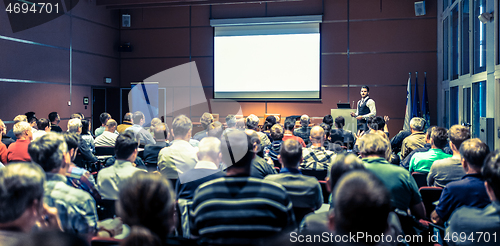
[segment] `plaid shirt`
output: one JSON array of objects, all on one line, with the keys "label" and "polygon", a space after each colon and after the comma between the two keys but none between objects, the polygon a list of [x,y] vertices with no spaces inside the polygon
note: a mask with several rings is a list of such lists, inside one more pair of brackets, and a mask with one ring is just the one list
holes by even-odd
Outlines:
[{"label": "plaid shirt", "polygon": [[72,164],[68,169],[66,174],[67,180],[67,184],[78,189],[81,189],[87,192],[95,199],[96,203],[101,203],[101,197],[99,193],[96,188],[94,177],[86,170],[82,168],[77,167]]},{"label": "plaid shirt", "polygon": [[327,150],[323,147],[319,147],[311,146],[311,147],[303,149],[303,161],[300,165],[300,169],[311,170],[328,170],[335,156],[335,153],[329,150]]}]

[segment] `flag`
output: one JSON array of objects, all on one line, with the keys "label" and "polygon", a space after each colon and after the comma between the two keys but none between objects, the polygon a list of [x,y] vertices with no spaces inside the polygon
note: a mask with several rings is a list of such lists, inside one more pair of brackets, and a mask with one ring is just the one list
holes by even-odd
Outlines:
[{"label": "flag", "polygon": [[411,100],[412,99],[411,94],[411,73],[409,73],[409,76],[407,86],[407,93],[406,106],[406,110],[404,124],[403,130],[411,131],[410,130],[411,110],[412,109],[411,104],[412,103]]},{"label": "flag", "polygon": [[426,71],[424,74],[424,82],[423,93],[422,102],[421,106],[422,116],[425,120],[426,121],[425,125],[424,130],[428,129],[430,125],[430,119],[429,104],[428,99],[427,90]]},{"label": "flag", "polygon": [[415,86],[415,90],[414,91],[411,111],[411,117],[410,119],[414,117],[421,117],[419,92],[418,89],[418,72],[416,72]]}]

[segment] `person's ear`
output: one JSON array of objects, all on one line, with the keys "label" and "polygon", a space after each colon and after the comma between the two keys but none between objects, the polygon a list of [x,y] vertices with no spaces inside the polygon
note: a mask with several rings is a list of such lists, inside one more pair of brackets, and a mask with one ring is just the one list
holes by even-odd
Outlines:
[{"label": "person's ear", "polygon": [[329,230],[333,232],[334,230],[335,232],[335,220],[334,222],[335,216],[334,212],[333,210],[329,212],[328,219],[328,226]]},{"label": "person's ear", "polygon": [[329,194],[333,193],[332,192],[332,189],[330,179],[331,178],[327,177],[325,179],[326,183],[326,187]]}]

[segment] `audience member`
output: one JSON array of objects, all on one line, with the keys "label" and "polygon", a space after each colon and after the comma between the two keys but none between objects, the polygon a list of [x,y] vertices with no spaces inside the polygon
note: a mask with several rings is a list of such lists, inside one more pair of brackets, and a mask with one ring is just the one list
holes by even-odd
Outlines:
[{"label": "audience member", "polygon": [[33,140],[34,140],[42,136],[51,131],[49,125],[50,123],[48,119],[42,118],[37,121],[37,129],[34,133],[33,131]]},{"label": "audience member", "polygon": [[343,143],[342,144],[346,143],[350,146],[345,146],[352,150],[352,146],[354,146],[356,140],[356,136],[352,131],[344,129],[345,123],[345,119],[343,116],[339,116],[335,118],[335,128],[331,130],[331,134],[332,142],[336,142],[332,140],[335,138],[334,135],[338,136],[339,139],[342,139]]},{"label": "audience member", "polygon": [[447,129],[440,127],[435,127],[432,131],[430,138],[431,149],[426,152],[422,152],[414,154],[410,162],[409,169],[410,173],[414,172],[429,173],[431,166],[434,161],[443,159],[448,158],[452,156],[443,152],[443,148],[447,145]]},{"label": "audience member", "polygon": [[[323,146],[328,150],[334,150],[334,146],[332,145],[330,135],[331,129],[329,125],[325,123],[321,123],[319,126],[324,129],[325,135],[325,140]],[[311,144],[309,140],[309,148]]]},{"label": "audience member", "polygon": [[424,146],[426,142],[426,137],[424,131],[423,133],[423,129],[425,125],[425,120],[419,117],[415,117],[410,120],[410,125],[411,135],[405,138],[402,143],[401,150],[401,159],[403,159],[410,154],[413,150],[424,147]]},{"label": "audience member", "polygon": [[[400,162],[400,166],[404,167],[405,169],[409,169],[410,162],[414,154],[422,152],[425,152],[431,149],[431,143],[430,145],[431,140],[430,140],[432,132],[436,127],[437,126],[431,126],[427,129],[426,134],[426,143],[424,147],[413,150],[409,155]],[[443,150],[444,153],[451,155],[454,153],[452,151],[447,145]]]},{"label": "audience member", "polygon": [[105,131],[95,139],[95,145],[96,147],[107,146],[115,146],[115,143],[118,136],[119,135],[114,132],[116,132],[117,122],[113,119],[109,119],[106,123],[105,127]]},{"label": "audience member", "polygon": [[101,197],[99,193],[96,188],[96,184],[94,178],[94,176],[90,174],[90,172],[85,169],[77,167],[73,162],[77,154],[78,146],[80,146],[81,138],[79,134],[67,132],[63,132],[62,135],[67,145],[68,149],[68,153],[71,161],[68,167],[67,171],[65,175],[67,179],[67,184],[75,188],[83,190],[89,193],[93,197],[98,205],[101,201]]},{"label": "audience member", "polygon": [[105,131],[105,127],[108,120],[112,118],[110,114],[106,112],[102,112],[104,113],[101,113],[99,119],[102,125],[94,131],[94,134],[96,138],[100,135]]},{"label": "audience member", "polygon": [[259,136],[261,145],[264,147],[269,146],[271,143],[269,139],[266,134],[258,131],[259,126],[259,119],[256,115],[252,114],[246,118],[246,128],[252,130],[254,130],[257,134]]},{"label": "audience member", "polygon": [[122,124],[121,124],[117,126],[117,130],[119,133],[123,133],[125,130],[133,125],[132,120],[133,114],[131,112],[127,112],[124,116],[123,119]]},{"label": "audience member", "polygon": [[462,143],[466,140],[470,138],[470,132],[468,128],[464,126],[460,125],[453,125],[448,131],[449,145],[453,152],[453,156],[449,158],[438,160],[433,163],[430,169],[430,171],[427,177],[427,184],[430,186],[435,186],[444,188],[449,182],[460,180],[466,174],[461,164],[461,156],[459,150]]},{"label": "audience member", "polygon": [[332,116],[330,115],[325,115],[323,118],[322,122],[329,125],[331,129],[333,126],[334,120]]},{"label": "audience member", "polygon": [[[78,148],[78,152],[80,153],[81,157],[81,161],[77,161],[75,164],[80,167],[85,167],[98,161],[97,157],[92,153],[92,149],[91,148],[86,141],[80,141],[80,144]],[[76,118],[74,119],[70,119],[68,122],[68,132],[73,133],[77,133],[75,134],[81,135],[82,129],[82,124],[80,119]]]},{"label": "audience member", "polygon": [[0,169],[0,245],[5,246],[12,246],[17,245],[22,238],[27,236],[35,226],[36,222],[41,221],[45,223],[39,223],[40,229],[56,230],[60,229],[60,224],[56,210],[45,205],[43,201],[44,192],[45,174],[38,165],[30,163],[14,163]]},{"label": "audience member", "polygon": [[144,160],[147,164],[151,164],[155,166],[157,165],[159,152],[164,148],[169,146],[168,137],[168,132],[170,131],[167,125],[163,123],[159,125],[157,125],[154,129],[154,136],[156,143],[154,144],[149,144],[144,147],[144,150],[143,154]]},{"label": "audience member", "polygon": [[15,141],[6,135],[7,131],[7,127],[6,126],[2,120],[0,120],[0,135],[2,135],[1,142],[6,145],[7,149],[11,143],[15,142]]},{"label": "audience member", "polygon": [[293,118],[289,117],[285,119],[284,126],[284,132],[282,140],[285,141],[289,139],[293,139],[299,142],[302,146],[304,148],[307,146],[302,138],[298,136],[294,136],[293,134],[295,126],[295,121]]},{"label": "audience member", "polygon": [[310,121],[310,117],[307,115],[305,114],[301,116],[300,120],[301,128],[298,128],[293,131],[293,135],[300,137],[301,137],[306,145],[306,147],[309,143],[309,137],[311,129],[311,127],[309,127]]},{"label": "audience member", "polygon": [[154,135],[154,128],[163,122],[158,118],[157,119],[156,117],[152,119],[150,124],[149,131],[151,135]]},{"label": "audience member", "polygon": [[[27,119],[28,118],[24,115],[17,115],[14,119],[14,125],[18,123],[19,122],[28,122]],[[14,129],[12,129],[8,131],[6,135],[14,141],[18,140],[14,132]]]},{"label": "audience member", "polygon": [[[283,142],[280,154],[278,157],[283,166],[279,174],[269,175],[264,178],[264,180],[272,181],[282,185],[286,190],[292,202],[297,222],[300,222],[306,214],[319,209],[323,203],[323,197],[321,187],[318,181],[315,177],[302,175],[301,171],[298,169],[299,165],[302,161],[302,146],[295,140],[290,139]],[[306,211],[304,214],[304,208]]]},{"label": "audience member", "polygon": [[[395,153],[401,153],[402,143],[406,137],[410,136],[413,133],[409,130],[402,130],[396,134],[391,140],[391,148],[394,152]],[[401,158],[402,161],[405,158]]]},{"label": "audience member", "polygon": [[325,133],[323,129],[319,126],[314,126],[311,130],[310,135],[311,147],[303,149],[303,160],[301,164],[300,163],[300,168],[306,170],[315,170],[320,171],[322,170],[327,171],[331,166],[335,153],[329,150],[325,149],[324,145],[325,137]]},{"label": "audience member", "polygon": [[[8,153],[7,146],[2,142],[0,142],[0,163],[5,164],[9,163],[8,162],[7,157],[7,151]],[[2,140],[2,133],[4,128],[4,124],[2,120],[0,120],[0,140]]]},{"label": "audience member", "polygon": [[223,124],[218,121],[214,122],[212,122],[207,128],[207,136],[214,137],[220,139],[224,129],[223,128]]},{"label": "audience member", "polygon": [[75,113],[71,115],[70,118],[71,119],[78,119],[83,120],[84,118],[79,114],[81,113]]},{"label": "audience member", "polygon": [[488,244],[497,245],[498,243],[493,236],[496,237],[496,233],[500,231],[500,217],[498,216],[500,209],[499,199],[500,195],[500,151],[496,150],[486,158],[482,170],[482,174],[485,180],[485,184],[486,190],[491,201],[489,205],[482,209],[475,207],[470,207],[464,206],[458,209],[454,212],[449,220],[449,225],[446,229],[447,235],[462,235],[462,233],[466,235],[478,235],[480,232],[483,236],[482,241],[464,240],[448,241],[447,245],[467,245]]},{"label": "audience member", "polygon": [[29,123],[32,131],[32,133],[34,133],[38,130],[37,123],[38,119],[36,117],[32,117],[30,118],[29,118],[27,122]]},{"label": "audience member", "polygon": [[172,132],[174,139],[169,148],[164,148],[159,152],[158,161],[158,166],[159,170],[164,177],[173,181],[179,178],[183,179],[182,174],[195,167],[197,161],[197,156],[198,148],[194,147],[188,142],[191,137],[192,129],[192,123],[190,119],[184,115],[179,115],[173,120],[172,127]]},{"label": "audience member", "polygon": [[225,134],[235,129],[236,129],[236,122],[237,120],[235,116],[236,115],[230,114],[225,118],[226,126],[226,128],[223,133],[224,134]]},{"label": "audience member", "polygon": [[207,136],[208,132],[208,127],[214,120],[212,114],[205,112],[200,119],[201,126],[203,127],[203,130],[199,132],[196,133],[192,138],[198,141]]},{"label": "audience member", "polygon": [[130,131],[132,131],[137,138],[139,139],[139,144],[143,146],[147,145],[148,144],[154,144],[156,143],[152,135],[146,130],[141,126],[145,124],[145,117],[143,113],[139,111],[136,111],[133,115],[133,125],[125,130],[125,132]]},{"label": "audience member", "polygon": [[12,143],[8,148],[7,155],[7,162],[30,162],[31,160],[30,156],[28,153],[28,146],[32,139],[32,135],[31,126],[26,122],[22,121],[15,124],[13,128],[13,131],[17,139],[16,142]]},{"label": "audience member", "polygon": [[220,147],[221,143],[219,139],[212,137],[204,137],[198,146],[199,150],[197,154],[198,161],[193,169],[190,170],[185,173],[185,179],[181,180],[177,180],[175,191],[178,199],[185,199],[189,200],[193,199],[195,191],[200,185],[208,181],[225,176],[225,173],[221,171],[220,167],[221,157]]},{"label": "audience member", "polygon": [[57,125],[60,123],[60,117],[58,113],[56,112],[51,112],[50,114],[49,112],[48,118],[50,122],[50,125],[51,131],[58,132],[62,132],[62,130],[60,126]]},{"label": "audience member", "polygon": [[366,168],[375,174],[385,185],[391,194],[391,203],[393,208],[406,212],[409,208],[412,215],[418,218],[425,218],[426,216],[425,209],[416,183],[408,171],[401,167],[389,163],[385,158],[390,145],[389,141],[382,137],[380,134],[365,134],[361,139],[358,140],[359,151]]},{"label": "audience member", "polygon": [[97,188],[103,199],[116,200],[118,199],[119,190],[126,181],[131,178],[134,173],[138,171],[145,171],[134,166],[133,162],[135,161],[138,153],[138,143],[134,136],[128,133],[123,133],[116,138],[115,151],[116,160],[114,164],[99,171],[97,179]]},{"label": "audience member", "polygon": [[244,130],[246,127],[245,119],[243,118],[240,118],[236,119],[236,124],[235,129]]},{"label": "audience member", "polygon": [[86,142],[89,147],[91,148],[93,154],[94,152],[95,154],[95,140],[92,134],[90,123],[88,120],[83,119],[82,121],[81,119],[82,129],[81,136],[82,140]]},{"label": "audience member", "polygon": [[461,162],[466,174],[461,180],[448,183],[444,189],[435,210],[431,213],[431,218],[434,223],[442,224],[447,221],[455,210],[462,206],[466,206],[478,208],[483,208],[491,203],[484,184],[484,180],[481,174],[481,169],[486,158],[490,151],[488,146],[477,138],[464,141],[460,148]]},{"label": "audience member", "polygon": [[228,168],[226,177],[221,178],[204,183],[197,189],[193,200],[191,216],[191,235],[205,237],[209,244],[239,244],[243,243],[252,245],[259,244],[264,240],[279,233],[293,228],[295,221],[291,201],[284,188],[276,183],[249,177],[252,160],[255,155],[253,142],[247,134],[239,131],[233,131],[223,136],[221,143],[222,160]]},{"label": "audience member", "polygon": [[266,134],[270,141],[273,142],[273,140],[271,137],[271,132],[270,134],[271,128],[271,127],[275,125],[276,123],[276,117],[273,115],[269,115],[266,119],[262,127],[262,132]]},{"label": "audience member", "polygon": [[35,118],[36,120],[36,113],[32,111],[28,111],[30,112],[26,112],[25,115],[27,118],[27,122],[30,123],[32,122],[32,118]]},{"label": "audience member", "polygon": [[272,140],[273,138],[273,141],[269,147],[266,147],[265,152],[266,152],[268,157],[272,160],[275,167],[282,167],[278,157],[280,153],[280,151],[283,141],[282,142],[283,134],[283,129],[281,125],[280,124],[276,124],[271,127],[270,134]]},{"label": "audience member", "polygon": [[[272,174],[276,174],[277,172],[273,165],[268,163],[266,160],[256,154],[251,163],[250,172],[250,177],[262,179],[268,175]],[[258,153],[262,151],[262,146],[260,142],[260,138],[254,130],[248,129],[244,131],[250,139],[253,147],[253,152]],[[224,166],[223,170],[229,167],[228,166]]]}]

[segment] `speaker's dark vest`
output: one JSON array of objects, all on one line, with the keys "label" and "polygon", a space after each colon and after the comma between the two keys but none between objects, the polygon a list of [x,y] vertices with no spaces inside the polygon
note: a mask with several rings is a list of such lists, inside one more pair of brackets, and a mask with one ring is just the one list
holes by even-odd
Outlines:
[{"label": "speaker's dark vest", "polygon": [[370,113],[371,112],[368,106],[366,105],[369,100],[373,100],[370,98],[369,98],[363,102],[363,103],[358,106],[358,115],[365,115]]}]

